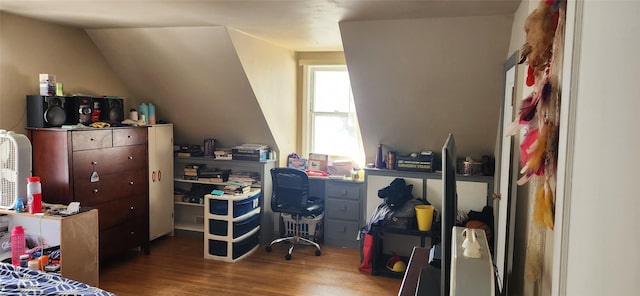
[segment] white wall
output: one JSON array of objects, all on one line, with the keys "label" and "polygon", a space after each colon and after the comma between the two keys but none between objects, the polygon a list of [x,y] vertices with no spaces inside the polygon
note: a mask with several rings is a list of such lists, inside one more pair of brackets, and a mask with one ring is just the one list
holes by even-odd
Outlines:
[{"label": "white wall", "polygon": [[484,17],[433,18],[402,20],[356,21],[340,23],[340,27],[367,161],[374,162],[377,144],[381,144],[401,154],[426,150],[439,151],[449,132],[453,132],[456,136],[459,157],[470,156],[479,159],[482,154],[492,155],[494,149],[502,92],[502,65],[508,55],[509,37],[513,16],[489,16]]},{"label": "white wall", "polygon": [[295,52],[278,46],[233,29],[227,29],[243,68],[247,76],[258,103],[277,145],[274,149],[281,151],[280,166],[286,166],[286,154],[296,151],[297,113],[296,82],[296,59]]},{"label": "white wall", "polygon": [[571,88],[571,108],[575,117],[575,129],[569,131],[570,144],[573,136],[573,146],[569,146],[567,169],[568,173],[564,203],[565,224],[563,228],[563,240],[566,244],[565,264],[561,273],[567,277],[559,280],[566,285],[566,290],[558,290],[557,295],[637,295],[640,290],[640,230],[638,226],[638,212],[640,208],[638,181],[640,162],[637,113],[640,108],[639,92],[640,62],[638,55],[640,51],[640,22],[640,1],[585,1],[580,3],[583,8],[582,19],[577,25],[581,30],[581,39],[577,40],[574,62],[577,68],[572,74],[575,84]]},{"label": "white wall", "polygon": [[5,13],[0,11],[0,129],[12,130],[21,133],[25,133],[26,121],[26,94],[39,94],[38,73],[56,74],[57,81],[63,83],[65,94],[82,93],[92,95],[111,95],[125,97],[131,97],[132,93],[112,69],[88,36],[83,30],[35,20]]},{"label": "white wall", "polygon": [[140,100],[156,104],[157,118],[169,120],[174,123],[175,144],[201,144],[204,138],[215,138],[217,147],[230,147],[246,143],[262,143],[273,147],[277,147],[267,124],[237,53],[226,28],[221,26],[205,27],[133,28],[88,30],[89,34],[110,64],[133,90],[140,94]]}]

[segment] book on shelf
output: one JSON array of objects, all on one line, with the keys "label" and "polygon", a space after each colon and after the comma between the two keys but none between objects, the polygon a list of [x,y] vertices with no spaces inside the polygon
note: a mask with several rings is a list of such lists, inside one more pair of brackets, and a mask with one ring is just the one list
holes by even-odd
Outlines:
[{"label": "book on shelf", "polygon": [[225,179],[219,178],[198,177],[198,179],[196,180],[203,182],[218,183],[222,183],[226,182],[223,180]]},{"label": "book on shelf", "polygon": [[223,190],[226,194],[230,194],[237,195],[246,193],[250,191],[251,187],[249,186],[245,186],[229,185],[229,184],[224,186]]}]

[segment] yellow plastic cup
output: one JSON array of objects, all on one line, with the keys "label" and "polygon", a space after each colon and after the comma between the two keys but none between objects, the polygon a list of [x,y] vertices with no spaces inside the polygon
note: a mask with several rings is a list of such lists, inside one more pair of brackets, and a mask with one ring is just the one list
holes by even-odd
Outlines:
[{"label": "yellow plastic cup", "polygon": [[431,230],[434,207],[430,205],[416,205],[415,208],[418,227],[418,230],[423,231],[429,231]]}]

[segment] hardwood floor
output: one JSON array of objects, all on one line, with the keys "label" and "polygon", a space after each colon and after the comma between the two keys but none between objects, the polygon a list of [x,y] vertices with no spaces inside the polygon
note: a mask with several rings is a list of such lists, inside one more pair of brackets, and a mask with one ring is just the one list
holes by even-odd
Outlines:
[{"label": "hardwood floor", "polygon": [[397,295],[401,283],[400,279],[365,274],[358,270],[360,259],[358,250],[322,246],[322,256],[315,256],[313,247],[297,247],[294,251],[292,259],[288,261],[284,259],[287,249],[287,245],[277,244],[271,253],[267,253],[262,246],[247,258],[233,263],[203,259],[203,241],[201,237],[171,236],[160,238],[152,242],[150,255],[146,256],[141,253],[130,254],[117,261],[101,263],[100,280],[100,288],[119,295],[333,295]]}]

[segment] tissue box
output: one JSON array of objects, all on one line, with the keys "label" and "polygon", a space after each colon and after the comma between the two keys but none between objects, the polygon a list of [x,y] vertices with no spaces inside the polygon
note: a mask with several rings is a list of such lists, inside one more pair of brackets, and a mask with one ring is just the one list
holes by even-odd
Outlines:
[{"label": "tissue box", "polygon": [[288,158],[288,167],[291,168],[302,170],[306,170],[307,168],[307,160],[303,158]]}]

